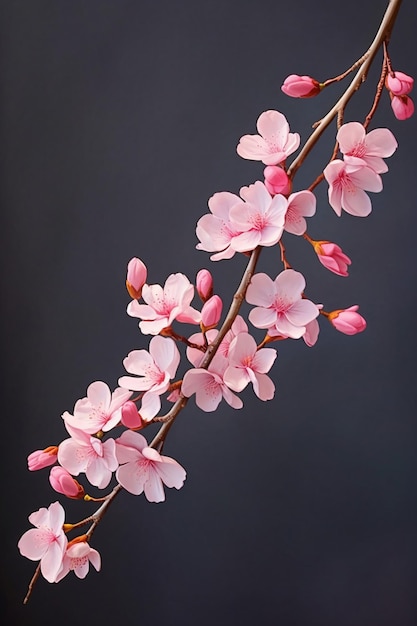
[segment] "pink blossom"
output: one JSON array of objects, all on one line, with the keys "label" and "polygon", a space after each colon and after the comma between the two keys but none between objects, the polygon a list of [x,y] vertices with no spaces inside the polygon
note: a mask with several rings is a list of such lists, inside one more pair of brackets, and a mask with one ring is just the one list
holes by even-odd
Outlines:
[{"label": "pink blossom", "polygon": [[257,120],[257,129],[260,135],[246,135],[241,138],[237,148],[238,155],[243,158],[252,160],[261,161],[266,165],[275,165],[281,163],[298,148],[300,141],[300,137],[298,133],[290,133],[288,122],[283,114],[274,110],[269,110],[262,113]]},{"label": "pink blossom", "polygon": [[144,426],[144,422],[139,413],[135,403],[130,400],[123,405],[122,410],[122,417],[121,422],[125,427],[135,429],[139,429]]},{"label": "pink blossom", "polygon": [[71,475],[67,470],[60,466],[56,466],[51,469],[49,479],[51,485],[54,490],[70,498],[77,499],[83,498],[85,493],[83,488]]},{"label": "pink blossom", "polygon": [[226,334],[221,343],[218,349],[217,354],[221,354],[227,359],[229,354],[230,345],[235,337],[242,332],[247,333],[248,331],[248,327],[244,319],[238,314],[235,319],[230,330]]},{"label": "pink blossom", "polygon": [[348,335],[354,335],[365,330],[366,326],[366,320],[356,311],[360,308],[357,304],[344,310],[336,310],[331,312],[328,316],[328,318],[332,325],[339,331]]},{"label": "pink blossom", "polygon": [[314,215],[316,210],[316,199],[313,193],[307,189],[299,192],[293,193],[288,197],[288,204],[285,219],[284,229],[288,232],[295,235],[303,235],[307,227],[305,217],[310,217]]},{"label": "pink blossom", "polygon": [[183,485],[186,475],[184,468],[176,461],[169,457],[160,455],[155,449],[149,447],[145,438],[141,435],[132,431],[125,431],[116,441],[116,453],[120,466],[116,474],[119,484],[132,494],[138,495],[144,492],[149,502],[160,502],[165,500],[163,484],[170,488],[180,489]]},{"label": "pink blossom", "polygon": [[314,319],[306,325],[306,331],[304,335],[303,334],[303,339],[307,346],[310,347],[314,346],[318,339],[320,329],[319,326],[318,319]]},{"label": "pink blossom", "polygon": [[414,113],[414,102],[409,96],[405,95],[399,96],[393,96],[391,100],[391,106],[395,116],[397,119],[402,121],[410,118]]},{"label": "pink blossom", "polygon": [[59,502],[54,502],[47,508],[42,508],[30,515],[29,518],[30,523],[36,527],[25,532],[17,544],[21,554],[32,561],[36,561],[40,560],[41,572],[48,582],[54,582],[61,567],[63,558],[67,545],[67,538],[63,529],[65,514],[64,510]]},{"label": "pink blossom", "polygon": [[291,183],[286,172],[281,166],[270,165],[265,167],[264,171],[265,185],[270,194],[273,195],[280,193],[285,194],[289,193],[291,187]]},{"label": "pink blossom", "polygon": [[251,381],[255,393],[260,399],[265,401],[273,398],[275,390],[274,382],[265,374],[271,369],[277,355],[277,350],[269,348],[262,348],[258,350],[255,339],[249,333],[240,333],[233,340],[230,345],[229,354],[229,365],[226,370],[224,376],[224,382],[233,390],[237,392],[242,391]]},{"label": "pink blossom", "polygon": [[338,216],[341,216],[342,208],[348,213],[360,217],[365,217],[371,212],[372,208],[370,198],[364,191],[380,192],[382,189],[382,182],[381,178],[374,170],[367,166],[355,165],[336,159],[328,164],[324,170],[324,175],[329,185],[328,195],[330,204]]},{"label": "pink blossom", "polygon": [[196,247],[197,249],[216,253],[209,258],[214,261],[232,258],[236,251],[231,245],[233,238],[240,234],[239,228],[230,221],[230,210],[236,203],[241,207],[242,200],[237,196],[229,192],[218,192],[210,198],[208,204],[211,214],[207,214],[202,216],[197,223],[196,234],[200,242]]},{"label": "pink blossom", "polygon": [[334,273],[340,276],[348,276],[348,267],[351,263],[351,259],[346,255],[338,245],[328,241],[315,241],[313,242],[314,249],[322,265]]},{"label": "pink blossom", "polygon": [[216,326],[221,318],[223,303],[221,299],[218,295],[214,295],[208,300],[204,304],[201,313],[202,322],[201,320],[202,327],[207,330]]},{"label": "pink blossom", "polygon": [[391,131],[385,128],[381,128],[375,129],[367,133],[363,125],[358,122],[350,122],[341,126],[337,134],[337,139],[341,151],[344,155],[344,162],[356,165],[366,165],[379,174],[389,171],[383,159],[392,155],[398,146],[397,142]]},{"label": "pink blossom", "polygon": [[[218,334],[218,330],[214,329],[209,329],[205,334],[201,333],[196,333],[189,337],[189,342],[197,346],[206,346],[207,341],[209,345],[214,341]],[[191,362],[195,368],[199,367],[202,361],[205,356],[205,351],[199,349],[194,347],[188,346],[186,350],[187,359]]]},{"label": "pink blossom", "polygon": [[196,288],[199,296],[203,302],[207,302],[213,294],[213,278],[209,270],[205,269],[201,269],[197,274],[196,279]]},{"label": "pink blossom", "polygon": [[85,432],[76,430],[71,428],[72,437],[63,441],[59,446],[58,457],[59,462],[72,476],[77,476],[81,473],[85,473],[88,480],[91,484],[101,489],[105,488],[109,483],[113,472],[117,469],[118,465],[115,452],[115,440],[110,438],[103,442],[96,437],[92,437]]},{"label": "pink blossom", "polygon": [[96,571],[100,571],[101,565],[101,559],[100,554],[89,546],[87,542],[83,541],[76,541],[73,543],[71,542],[68,546],[63,558],[62,566],[56,578],[55,582],[58,582],[64,578],[70,571],[74,571],[76,576],[81,579],[85,578],[89,570],[89,562],[93,565]]},{"label": "pink blossom", "polygon": [[184,377],[181,389],[184,396],[189,397],[195,393],[197,406],[204,411],[211,412],[216,410],[223,397],[229,405],[236,409],[242,408],[243,404],[241,400],[232,392],[225,382],[223,377],[229,364],[227,359],[220,354],[216,354],[211,363],[208,369],[199,368],[188,370]]},{"label": "pink blossom", "polygon": [[49,466],[54,464],[57,460],[58,446],[50,446],[43,450],[38,450],[33,452],[27,457],[28,466],[29,471],[35,471]]},{"label": "pink blossom", "polygon": [[399,71],[394,71],[396,72],[388,73],[386,80],[386,86],[393,95],[398,96],[406,95],[410,93],[413,87],[414,79],[410,76],[404,73]]},{"label": "pink blossom", "polygon": [[139,299],[141,296],[143,286],[146,282],[147,274],[147,269],[144,263],[138,258],[134,257],[128,262],[127,270],[126,287],[130,296],[134,299]]},{"label": "pink blossom", "polygon": [[318,81],[306,75],[300,76],[301,75],[292,74],[285,79],[281,89],[287,96],[298,98],[304,98],[313,97],[319,94],[321,89]]},{"label": "pink blossom", "polygon": [[131,397],[131,392],[119,387],[112,394],[106,383],[99,381],[95,381],[88,386],[87,391],[87,397],[81,399],[77,401],[74,407],[74,416],[67,412],[62,415],[69,433],[72,434],[71,428],[84,431],[85,433],[94,434],[101,430],[107,432],[116,426],[121,421],[121,408],[126,401]]},{"label": "pink blossom", "polygon": [[291,269],[279,273],[274,282],[267,274],[259,273],[253,276],[246,293],[246,299],[248,303],[258,305],[249,313],[249,319],[255,327],[268,330],[268,334],[272,336],[281,336],[297,339],[303,336],[306,330],[306,325],[318,316],[319,312],[317,306],[309,300],[302,298],[302,294],[305,288],[305,280],[302,274]]},{"label": "pink blossom", "polygon": [[201,318],[200,313],[189,305],[194,297],[194,287],[184,274],[178,273],[176,274],[171,274],[167,279],[163,288],[157,284],[152,285],[144,284],[142,291],[142,297],[146,304],[142,305],[135,300],[129,303],[127,308],[127,312],[130,316],[140,318],[139,326],[143,334],[148,334],[157,335],[165,328],[170,327],[175,319],[181,322],[193,324],[198,324]]}]

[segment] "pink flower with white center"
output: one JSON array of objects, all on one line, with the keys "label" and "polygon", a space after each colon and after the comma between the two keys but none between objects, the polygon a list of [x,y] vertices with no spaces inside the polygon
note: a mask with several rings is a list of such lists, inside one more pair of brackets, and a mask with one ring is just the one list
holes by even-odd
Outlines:
[{"label": "pink flower with white center", "polygon": [[70,498],[77,499],[83,498],[85,493],[83,488],[70,474],[67,470],[60,466],[56,466],[51,469],[49,479],[51,485],[54,490]]},{"label": "pink flower with white center", "polygon": [[301,75],[292,74],[285,79],[281,89],[285,94],[291,97],[302,98],[306,98],[313,97],[319,94],[321,90],[319,82],[310,76],[305,75],[299,76]]},{"label": "pink flower with white center", "polygon": [[342,209],[348,213],[355,216],[362,217],[368,216],[372,209],[370,198],[364,191],[380,192],[382,189],[382,182],[381,178],[374,170],[367,166],[355,165],[337,159],[330,162],[323,171],[325,177],[329,185],[328,195],[329,199],[329,203],[339,217],[341,216]]},{"label": "pink flower with white center", "polygon": [[260,273],[253,276],[246,293],[246,299],[249,304],[258,305],[249,313],[249,319],[255,327],[268,330],[268,334],[272,336],[281,336],[297,339],[303,336],[306,331],[306,325],[318,316],[319,311],[316,305],[309,300],[301,298],[305,287],[305,280],[302,274],[291,269],[287,269],[280,273],[274,281],[266,274]]},{"label": "pink flower with white center", "polygon": [[55,582],[58,582],[64,578],[70,571],[74,571],[76,576],[81,579],[85,578],[89,571],[89,562],[93,565],[96,571],[100,571],[101,565],[101,557],[97,550],[91,548],[87,542],[83,541],[78,541],[69,544],[63,558],[61,570],[59,572],[56,578]]},{"label": "pink flower with white center", "polygon": [[217,353],[210,364],[208,369],[199,368],[188,370],[184,377],[181,390],[185,397],[189,397],[195,393],[197,406],[204,411],[209,412],[216,410],[223,397],[230,406],[236,409],[242,408],[243,403],[230,389],[224,381],[224,374],[229,364],[228,359]]},{"label": "pink flower with white center", "polygon": [[241,333],[233,339],[230,345],[229,354],[229,365],[226,370],[224,376],[224,382],[233,390],[237,392],[242,391],[251,381],[255,393],[261,400],[265,401],[273,398],[275,390],[275,386],[272,381],[266,374],[271,368],[277,356],[277,350],[269,348],[262,348],[258,350],[255,339],[249,333]]},{"label": "pink flower with white center", "polygon": [[33,452],[29,455],[27,459],[28,463],[28,469],[31,471],[35,471],[49,466],[54,464],[57,460],[58,446],[50,446],[43,450],[38,450]]},{"label": "pink flower with white center", "polygon": [[406,95],[410,93],[413,88],[414,80],[411,76],[399,71],[396,71],[388,74],[385,80],[386,86],[393,95],[398,96]]},{"label": "pink flower with white center", "polygon": [[348,335],[353,335],[362,332],[366,329],[366,320],[356,311],[360,308],[358,305],[354,305],[344,310],[336,310],[329,313],[328,318],[330,322],[338,331]]},{"label": "pink flower with white center", "polygon": [[415,108],[413,100],[407,95],[403,95],[399,96],[393,96],[391,100],[391,106],[395,116],[398,120],[403,121],[410,118],[414,113]]},{"label": "pink flower with white center", "polygon": [[288,204],[285,216],[284,230],[295,235],[302,235],[305,233],[307,226],[305,217],[311,217],[315,214],[316,208],[316,199],[313,193],[307,189],[302,191],[293,193],[288,197]]},{"label": "pink flower with white center", "polygon": [[282,235],[287,207],[287,201],[285,197],[279,194],[272,197],[262,182],[258,181],[251,185],[241,188],[240,194],[244,202],[238,205],[234,205],[230,210],[230,219],[232,223],[241,233],[233,238],[231,242],[232,248],[239,252],[245,252],[253,250],[259,245],[264,246],[273,246],[278,242]]},{"label": "pink flower with white center", "polygon": [[394,136],[390,130],[385,128],[381,128],[375,129],[367,133],[363,125],[358,122],[350,122],[341,126],[336,137],[339,144],[340,151],[344,154],[344,162],[353,164],[366,165],[379,174],[387,172],[388,168],[383,159],[391,156],[395,151],[398,145]]},{"label": "pink flower with white center", "polygon": [[128,262],[127,270],[126,287],[130,296],[134,299],[139,299],[141,296],[143,286],[146,282],[147,274],[147,269],[144,263],[138,258],[134,257]]},{"label": "pink flower with white center", "polygon": [[198,324],[201,319],[200,313],[189,305],[194,297],[194,287],[185,275],[181,273],[171,274],[167,279],[163,288],[157,284],[152,285],[144,284],[142,291],[142,298],[147,304],[139,304],[135,299],[127,306],[127,312],[130,316],[140,318],[139,326],[143,334],[148,334],[157,335],[165,328],[170,327],[174,320],[181,322],[193,324]]},{"label": "pink flower with white center", "polygon": [[87,390],[87,397],[81,399],[77,401],[74,407],[74,416],[67,412],[62,415],[69,433],[72,434],[71,428],[84,431],[85,433],[94,434],[101,430],[107,432],[116,426],[121,421],[121,408],[126,401],[131,397],[131,392],[121,388],[116,388],[112,394],[107,384],[101,381],[97,381],[90,384]]},{"label": "pink flower with white center", "polygon": [[351,263],[351,259],[346,255],[338,245],[328,241],[312,241],[314,249],[317,255],[319,260],[322,264],[327,269],[340,276],[348,276],[348,267]]},{"label": "pink flower with white center", "polygon": [[240,207],[242,203],[241,198],[229,192],[218,192],[210,198],[208,204],[211,214],[207,214],[202,216],[197,223],[196,234],[200,242],[195,248],[209,252],[217,252],[209,258],[214,261],[231,258],[235,255],[235,250],[231,245],[233,238],[242,232],[230,222],[230,210],[237,203]]},{"label": "pink flower with white center", "polygon": [[18,547],[21,554],[32,561],[36,561],[40,560],[41,572],[45,579],[49,582],[54,582],[60,569],[68,541],[63,529],[65,517],[65,513],[63,508],[59,502],[54,502],[47,508],[42,508],[30,515],[28,520],[37,528],[31,529],[24,533],[18,543]]},{"label": "pink flower with white center", "polygon": [[140,495],[143,491],[149,502],[161,502],[165,500],[163,484],[170,488],[180,489],[185,481],[186,473],[183,467],[176,461],[169,457],[161,455],[154,449],[149,447],[145,438],[141,435],[132,431],[125,431],[116,441],[116,453],[120,466],[116,474],[116,478],[121,486],[134,495]]},{"label": "pink flower with white center", "polygon": [[117,469],[118,465],[115,452],[115,443],[114,439],[108,439],[103,443],[100,439],[93,437],[82,431],[77,431],[71,428],[72,437],[63,441],[59,446],[58,457],[59,462],[72,476],[77,476],[81,473],[85,473],[88,480],[91,484],[101,489],[106,488],[111,479],[112,473]]},{"label": "pink flower with white center", "polygon": [[269,110],[262,113],[257,120],[257,125],[258,135],[246,135],[241,138],[237,148],[237,153],[243,158],[252,160],[261,161],[266,165],[275,165],[281,163],[299,147],[300,137],[298,133],[290,133],[288,122],[283,114],[274,110]]}]

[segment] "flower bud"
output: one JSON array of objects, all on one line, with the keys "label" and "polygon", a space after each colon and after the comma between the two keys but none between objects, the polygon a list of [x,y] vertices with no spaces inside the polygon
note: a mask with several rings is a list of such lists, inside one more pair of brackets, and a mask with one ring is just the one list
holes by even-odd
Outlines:
[{"label": "flower bud", "polygon": [[287,96],[298,98],[304,98],[313,97],[319,94],[321,89],[319,82],[309,76],[303,75],[303,76],[292,74],[285,79],[281,89]]},{"label": "flower bud", "polygon": [[203,332],[211,328],[214,328],[218,323],[220,319],[222,311],[223,304],[221,298],[217,295],[213,295],[210,299],[206,301],[202,309],[201,314],[202,321],[201,324]]},{"label": "flower bud", "polygon": [[49,478],[50,483],[54,490],[70,498],[76,499],[80,499],[84,497],[84,489],[71,475],[67,470],[60,466],[51,467]]},{"label": "flower bud", "polygon": [[29,455],[27,459],[28,463],[28,470],[33,471],[38,470],[49,466],[54,464],[57,460],[58,448],[57,446],[50,446],[43,450],[39,450],[35,451]]},{"label": "flower bud", "polygon": [[313,246],[319,260],[327,269],[340,276],[348,276],[348,267],[351,263],[351,259],[343,253],[342,249],[338,245],[328,241],[313,241]]},{"label": "flower bud", "polygon": [[410,93],[413,87],[414,79],[410,76],[402,72],[397,71],[387,75],[385,83],[387,88],[394,96],[401,96]]},{"label": "flower bud", "polygon": [[131,401],[128,401],[123,404],[121,411],[121,423],[126,427],[130,429],[139,429],[143,427],[144,423],[138,411],[135,403]]},{"label": "flower bud", "polygon": [[142,288],[146,281],[147,275],[147,269],[143,262],[139,258],[133,257],[129,262],[127,268],[127,272],[126,287],[129,294],[133,299],[139,299],[141,296]]},{"label": "flower bud", "polygon": [[412,100],[409,96],[405,95],[397,96],[394,95],[391,100],[391,106],[395,116],[399,120],[405,120],[411,117],[414,113],[414,104]]},{"label": "flower bud", "polygon": [[366,326],[366,321],[357,311],[359,307],[357,304],[344,310],[336,310],[328,314],[328,318],[332,325],[339,331],[348,335],[354,335],[365,330]]},{"label": "flower bud", "polygon": [[202,301],[205,302],[213,295],[213,279],[211,273],[206,269],[202,269],[197,273],[196,280],[196,286],[198,294]]},{"label": "flower bud", "polygon": [[291,188],[291,184],[287,174],[286,173],[283,168],[276,166],[266,166],[264,170],[265,185],[271,195],[275,195],[279,193],[286,194],[290,192]]}]

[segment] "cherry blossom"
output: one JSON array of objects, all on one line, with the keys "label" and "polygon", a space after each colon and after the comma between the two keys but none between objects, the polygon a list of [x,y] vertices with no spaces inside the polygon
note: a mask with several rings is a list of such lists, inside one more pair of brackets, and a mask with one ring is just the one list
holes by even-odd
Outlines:
[{"label": "cherry blossom", "polygon": [[71,428],[84,431],[85,433],[94,434],[101,430],[107,432],[117,425],[121,419],[121,408],[126,401],[131,397],[131,392],[119,387],[112,394],[106,383],[101,381],[97,381],[90,384],[87,390],[87,397],[81,399],[76,402],[73,415],[66,411],[62,416],[65,422],[68,431],[72,434]]},{"label": "cherry blossom", "polygon": [[127,309],[127,313],[131,316],[141,319],[139,326],[143,334],[148,334],[157,335],[165,328],[170,327],[175,319],[181,322],[193,324],[198,324],[201,318],[200,313],[189,305],[194,297],[194,287],[185,275],[181,273],[171,274],[167,279],[163,288],[158,284],[149,285],[145,284],[142,290],[142,298],[147,304],[140,304],[135,300],[129,303]]},{"label": "cherry blossom", "polygon": [[291,187],[291,183],[287,174],[283,168],[279,166],[270,165],[265,167],[264,171],[265,185],[270,194],[273,195],[280,193],[285,194],[289,193]]},{"label": "cherry blossom", "polygon": [[363,125],[358,122],[350,122],[341,126],[336,137],[341,151],[344,155],[344,162],[353,164],[366,165],[379,174],[387,172],[388,168],[383,159],[392,155],[398,146],[397,142],[391,131],[385,128],[381,128],[375,129],[367,133]]},{"label": "cherry blossom", "polygon": [[120,466],[116,473],[116,477],[121,486],[134,495],[140,495],[143,491],[149,502],[161,502],[165,500],[163,484],[170,488],[180,489],[183,485],[186,475],[184,468],[176,461],[169,457],[160,455],[155,449],[149,447],[145,438],[141,435],[132,431],[125,431],[116,441],[116,453]]},{"label": "cherry blossom", "polygon": [[322,264],[327,269],[340,276],[348,276],[348,267],[351,263],[351,259],[346,255],[338,245],[328,241],[312,241],[314,248],[319,260]]},{"label": "cherry blossom", "polygon": [[335,159],[328,164],[323,172],[326,179],[329,185],[328,195],[330,204],[338,216],[341,216],[342,209],[348,213],[355,216],[362,217],[368,216],[372,209],[370,198],[364,191],[380,192],[382,189],[382,181],[380,176],[370,167],[357,164],[346,163],[340,159]]},{"label": "cherry blossom", "polygon": [[85,493],[83,488],[71,475],[67,470],[60,466],[56,466],[51,469],[49,479],[51,485],[54,490],[70,498],[77,499],[83,498]]},{"label": "cherry blossom", "polygon": [[102,489],[108,485],[111,479],[112,473],[117,469],[118,465],[115,453],[115,441],[111,438],[103,442],[96,437],[93,437],[82,431],[71,429],[72,437],[63,441],[59,446],[58,457],[59,463],[69,472],[74,476],[85,473],[88,480],[91,484]]},{"label": "cherry blossom", "polygon": [[328,314],[328,318],[332,325],[339,331],[348,335],[353,335],[362,332],[366,329],[366,320],[356,311],[360,308],[358,305],[354,305],[344,310],[335,310]]},{"label": "cherry blossom", "polygon": [[205,269],[201,269],[197,274],[196,279],[196,288],[199,296],[203,302],[207,302],[213,294],[213,279],[212,275],[209,270]]},{"label": "cherry blossom", "polygon": [[257,129],[260,135],[246,135],[241,138],[237,148],[238,155],[243,158],[252,160],[261,161],[266,165],[275,165],[281,163],[298,148],[300,141],[300,137],[298,133],[290,133],[288,122],[283,114],[274,110],[269,110],[262,113],[257,120]]},{"label": "cherry blossom", "polygon": [[61,580],[72,570],[79,579],[84,579],[88,573],[89,569],[89,562],[93,565],[96,571],[100,571],[101,565],[101,557],[97,550],[91,548],[87,542],[83,541],[76,541],[73,543],[71,542],[68,546],[63,558],[62,566],[56,578],[55,582],[59,582]]},{"label": "cherry blossom", "polygon": [[291,269],[287,269],[280,273],[274,281],[266,274],[258,273],[253,276],[246,293],[246,299],[248,303],[258,305],[249,313],[249,319],[255,327],[268,330],[268,334],[272,336],[281,336],[297,339],[303,336],[306,330],[306,325],[318,316],[319,311],[316,305],[309,300],[301,298],[305,287],[305,280],[302,274]]},{"label": "cherry blossom", "polygon": [[301,75],[292,74],[285,79],[281,89],[285,94],[291,97],[302,98],[306,98],[313,97],[319,94],[321,89],[320,84],[318,81],[311,77],[306,75],[300,76]]},{"label": "cherry blossom", "polygon": [[125,427],[134,429],[136,428],[140,429],[144,426],[144,422],[139,413],[136,404],[131,401],[127,401],[122,408],[122,415],[121,422]]},{"label": "cherry blossom", "polygon": [[123,362],[126,371],[136,376],[124,376],[120,378],[118,382],[121,387],[135,391],[151,391],[159,395],[163,393],[168,389],[171,379],[175,376],[180,360],[180,354],[174,340],[168,337],[154,336],[149,343],[149,352],[146,350],[135,350],[130,352]]},{"label": "cherry blossom", "polygon": [[217,353],[210,364],[208,369],[199,368],[188,370],[184,377],[181,389],[182,393],[186,398],[196,393],[196,403],[198,407],[204,411],[209,412],[215,411],[223,397],[230,406],[236,409],[242,408],[243,403],[230,389],[224,381],[224,374],[229,364],[228,359]]},{"label": "cherry blossom", "polygon": [[414,83],[414,79],[410,76],[400,71],[396,71],[388,74],[386,78],[386,87],[390,90],[393,95],[398,96],[406,95],[410,93],[413,88]]},{"label": "cherry blossom", "polygon": [[311,217],[315,214],[316,208],[316,199],[313,193],[308,190],[303,190],[303,191],[292,193],[288,198],[287,210],[285,216],[284,230],[295,235],[303,235],[307,227],[305,217]]},{"label": "cherry blossom", "polygon": [[200,242],[195,248],[209,252],[217,252],[209,258],[214,261],[232,258],[236,251],[231,245],[233,238],[241,233],[238,229],[230,220],[230,210],[236,204],[241,205],[242,201],[240,197],[228,192],[218,192],[209,199],[208,204],[211,214],[207,214],[202,216],[197,223],[196,234]]},{"label": "cherry blossom", "polygon": [[63,508],[59,502],[54,502],[47,508],[41,508],[29,516],[30,523],[36,527],[25,532],[17,544],[21,554],[32,561],[36,561],[40,560],[41,573],[48,582],[54,582],[61,567],[63,558],[67,545],[67,538],[64,532],[63,528],[65,517],[65,513]]},{"label": "cherry blossom", "polygon": [[223,303],[221,299],[218,295],[214,295],[204,303],[201,313],[201,324],[203,329],[209,329],[216,326],[220,320],[223,306]]},{"label": "cherry blossom", "polygon": [[42,450],[37,450],[33,452],[27,457],[28,466],[29,471],[35,471],[49,466],[54,464],[57,460],[58,446],[50,446]]},{"label": "cherry blossom", "polygon": [[143,287],[146,282],[147,274],[147,269],[144,263],[138,258],[134,257],[128,262],[127,270],[126,287],[130,296],[134,299],[140,299]]},{"label": "cherry blossom", "polygon": [[397,119],[402,121],[410,118],[414,113],[415,108],[413,100],[407,95],[403,95],[399,96],[393,96],[391,100],[391,106],[395,116]]},{"label": "cherry blossom", "polygon": [[229,365],[224,374],[224,382],[233,390],[237,392],[242,391],[251,381],[255,394],[262,400],[269,400],[273,398],[275,389],[274,383],[266,374],[271,368],[277,356],[277,350],[270,348],[262,348],[258,350],[255,339],[249,333],[240,333],[232,340],[229,350]]}]

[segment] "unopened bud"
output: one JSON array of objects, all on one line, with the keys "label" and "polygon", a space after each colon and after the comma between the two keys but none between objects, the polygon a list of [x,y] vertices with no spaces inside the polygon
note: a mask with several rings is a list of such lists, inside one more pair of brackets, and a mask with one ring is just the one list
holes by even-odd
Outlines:
[{"label": "unopened bud", "polygon": [[208,300],[204,303],[201,313],[201,325],[204,332],[209,329],[215,327],[218,323],[220,319],[222,311],[223,304],[221,299],[218,295],[214,295]]},{"label": "unopened bud", "polygon": [[348,276],[348,267],[351,263],[351,259],[346,255],[338,245],[328,241],[315,241],[311,240],[311,242],[317,255],[319,260],[322,264],[327,269],[340,276]]},{"label": "unopened bud", "polygon": [[355,305],[343,310],[335,310],[328,314],[328,318],[332,325],[339,331],[348,335],[354,335],[365,330],[366,326],[366,320],[357,312],[359,305]]},{"label": "unopened bud", "polygon": [[397,96],[393,95],[391,101],[391,106],[395,116],[397,119],[402,121],[407,119],[411,117],[414,113],[414,105],[413,101],[410,97],[406,95]]},{"label": "unopened bud", "polygon": [[412,77],[402,72],[397,71],[387,75],[385,83],[390,92],[395,96],[400,96],[409,94],[413,88],[414,80]]},{"label": "unopened bud", "polygon": [[84,489],[71,475],[67,470],[60,466],[56,466],[51,469],[49,479],[51,485],[55,491],[73,499],[80,499],[84,497]]},{"label": "unopened bud", "polygon": [[211,273],[206,269],[202,269],[197,273],[196,280],[196,286],[198,294],[202,301],[205,302],[213,295],[213,279]]},{"label": "unopened bud", "polygon": [[139,299],[141,296],[143,285],[145,284],[147,276],[147,269],[144,263],[138,258],[134,257],[129,262],[127,268],[126,288],[130,296],[134,299]]},{"label": "unopened bud", "polygon": [[31,471],[35,471],[49,466],[54,464],[57,460],[58,448],[57,446],[50,446],[43,450],[38,450],[33,452],[29,455],[27,459],[28,463],[28,469]]},{"label": "unopened bud", "polygon": [[319,94],[321,90],[320,83],[312,77],[304,75],[303,76],[292,74],[285,79],[281,89],[287,96],[298,98],[304,98],[313,97]]},{"label": "unopened bud", "polygon": [[126,427],[130,429],[139,429],[143,427],[144,423],[138,411],[135,403],[131,401],[127,401],[127,402],[123,404],[121,411],[121,423]]},{"label": "unopened bud", "polygon": [[282,167],[271,165],[264,168],[265,185],[271,195],[282,194],[288,194],[291,190],[291,183],[287,174]]}]

